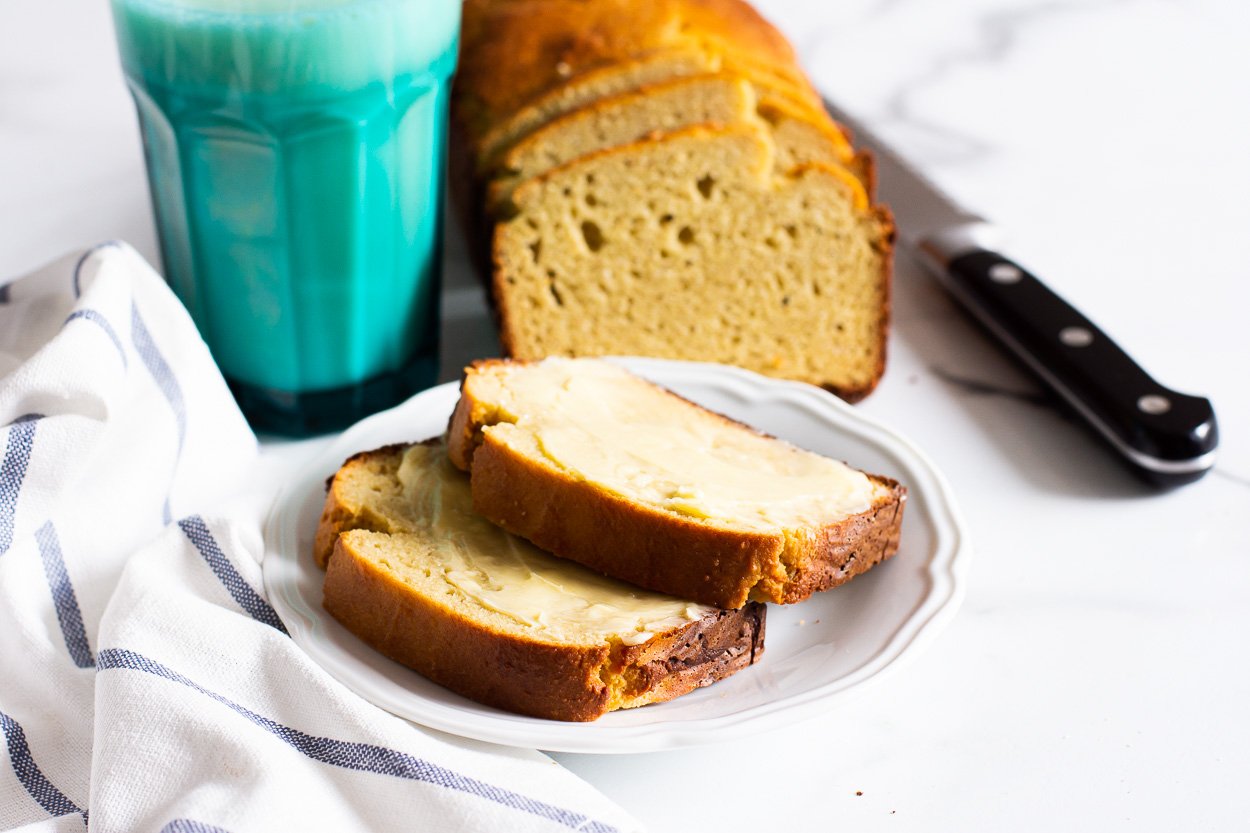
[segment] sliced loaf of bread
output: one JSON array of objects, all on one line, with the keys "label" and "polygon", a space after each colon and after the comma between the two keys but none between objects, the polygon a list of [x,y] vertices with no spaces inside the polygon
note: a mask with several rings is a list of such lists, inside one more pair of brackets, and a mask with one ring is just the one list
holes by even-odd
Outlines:
[{"label": "sliced loaf of bread", "polygon": [[528,181],[513,192],[514,216],[495,225],[493,244],[494,294],[506,354],[525,360],[547,356],[642,355],[733,364],[768,375],[797,379],[825,387],[851,401],[868,394],[879,380],[885,361],[893,228],[888,212],[870,207],[862,184],[844,168],[814,162],[775,174],[775,144],[763,126],[739,125],[720,129],[694,128],[584,156]]},{"label": "sliced loaf of bread", "polygon": [[729,74],[747,81],[751,84],[761,105],[803,114],[803,118],[818,123],[836,134],[841,146],[850,148],[844,136],[837,132],[833,121],[813,100],[811,91],[762,73],[754,65],[741,63],[731,56],[684,50],[665,50],[584,73],[560,84],[493,126],[476,143],[477,173],[481,176],[490,176],[498,168],[509,149],[551,121],[615,95],[644,90],[649,86],[712,72]]},{"label": "sliced loaf of bread", "polygon": [[[790,44],[743,0],[514,0],[469,0],[464,4],[455,116],[473,153],[480,161],[492,158],[504,147],[553,116],[603,97],[676,76],[663,74],[666,66],[677,67],[680,74],[716,71],[726,62],[736,65],[747,77],[818,105],[818,100],[798,65]],[[628,87],[631,76],[638,82]]]},{"label": "sliced loaf of bread", "polygon": [[442,442],[387,447],[351,457],[330,481],[317,544],[317,559],[327,566],[323,602],[330,613],[367,644],[443,686],[482,703],[533,716],[572,721],[592,720],[609,711],[668,700],[726,677],[757,661],[763,649],[765,607],[756,604],[739,610],[720,610],[629,586],[543,552],[501,530],[473,511],[468,478],[448,463]]},{"label": "sliced loaf of bread", "polygon": [[486,209],[494,215],[506,203],[517,185],[548,170],[593,152],[637,141],[652,135],[704,124],[723,125],[741,123],[751,118],[756,99],[754,91],[745,79],[730,73],[712,73],[668,80],[616,96],[607,97],[548,122],[512,146],[503,155],[488,187]]},{"label": "sliced loaf of bread", "polygon": [[[452,192],[475,266],[489,283],[504,352],[512,356],[636,354],[735,363],[762,373],[813,382],[853,402],[871,392],[885,370],[894,226],[886,208],[873,205],[875,178],[872,156],[854,151],[844,130],[829,118],[784,37],[741,0],[468,0],[462,61],[453,101]],[[754,96],[754,108],[737,119],[740,103],[728,103],[730,81]]]},{"label": "sliced loaf of bread", "polygon": [[517,185],[560,165],[589,154],[693,126],[724,126],[761,121],[770,128],[775,148],[775,167],[783,173],[800,164],[815,162],[857,170],[856,155],[844,136],[827,122],[812,118],[804,109],[784,101],[760,101],[759,90],[735,73],[726,72],[676,79],[598,101],[549,122],[512,146],[502,157],[487,191],[486,210],[497,216],[506,207]]},{"label": "sliced loaf of bread", "polygon": [[723,608],[737,608],[751,600],[790,603],[842,583],[896,553],[906,489],[890,479],[867,474],[760,433],[693,404],[610,363],[588,360],[548,359],[535,363],[488,361],[468,367],[447,437],[450,461],[469,472],[475,509],[490,520],[554,553],[640,586]]}]

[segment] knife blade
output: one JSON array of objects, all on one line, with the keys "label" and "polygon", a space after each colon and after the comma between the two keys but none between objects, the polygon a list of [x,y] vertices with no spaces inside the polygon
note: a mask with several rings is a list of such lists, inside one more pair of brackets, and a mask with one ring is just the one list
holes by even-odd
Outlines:
[{"label": "knife blade", "polygon": [[1060,396],[1133,471],[1155,486],[1175,486],[1199,479],[1214,466],[1219,433],[1213,408],[1208,398],[1175,392],[1156,381],[1103,331],[1002,250],[1002,236],[992,222],[960,205],[890,148],[861,122],[826,99],[825,106],[833,117],[851,130],[857,142],[876,156],[879,197],[893,211],[901,240],[986,330],[1040,381]]}]

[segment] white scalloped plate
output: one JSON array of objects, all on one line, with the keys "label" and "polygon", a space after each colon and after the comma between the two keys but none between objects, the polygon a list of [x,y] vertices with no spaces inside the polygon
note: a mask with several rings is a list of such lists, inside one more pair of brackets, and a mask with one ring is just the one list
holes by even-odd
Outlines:
[{"label": "white scalloped plate", "polygon": [[321,572],[312,561],[312,541],[324,495],[324,482],[350,454],[395,442],[419,440],[442,433],[459,394],[455,383],[432,388],[347,430],[276,498],[265,528],[264,580],[270,599],[295,640],[319,665],[367,700],[416,723],[461,736],[512,746],[571,752],[608,753],[640,752],[718,742],[774,728],[832,709],[837,701],[919,650],[951,619],[962,596],[970,550],[959,512],[942,476],[923,453],[897,434],[816,387],[770,379],[732,367],[632,358],[620,360],[626,367],[705,406],[801,446],[899,480],[909,489],[899,555],[850,583],[793,606],[769,605],[764,657],[756,665],[714,685],[666,703],[611,713],[592,723],[565,723],[511,714],[470,701],[375,653],[339,625],[321,607]]}]

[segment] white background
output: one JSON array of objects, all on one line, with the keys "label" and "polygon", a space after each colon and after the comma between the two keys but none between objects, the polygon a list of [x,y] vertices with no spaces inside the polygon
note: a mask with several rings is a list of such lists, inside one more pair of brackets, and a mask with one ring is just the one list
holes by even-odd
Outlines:
[{"label": "white background", "polygon": [[[899,258],[891,365],[881,389],[859,407],[916,440],[946,473],[963,507],[977,550],[966,603],[956,620],[922,657],[821,718],[730,745],[634,756],[555,756],[657,830],[1250,830],[1250,437],[1250,259],[1250,87],[1250,8],[1238,2],[997,0],[850,0],[834,3],[775,0],[758,4],[793,40],[821,90],[886,134],[947,188],[1007,228],[1015,255],[1110,333],[1163,383],[1213,399],[1224,436],[1217,470],[1197,484],[1160,495],[1140,486],[1074,423],[1033,396],[1036,387],[1001,357],[905,256]],[[73,248],[121,237],[158,263],[135,119],[117,66],[107,6],[102,0],[0,0],[0,282]],[[495,347],[480,298],[458,246],[449,249],[444,376]],[[273,478],[321,446],[270,441],[264,465]]]}]

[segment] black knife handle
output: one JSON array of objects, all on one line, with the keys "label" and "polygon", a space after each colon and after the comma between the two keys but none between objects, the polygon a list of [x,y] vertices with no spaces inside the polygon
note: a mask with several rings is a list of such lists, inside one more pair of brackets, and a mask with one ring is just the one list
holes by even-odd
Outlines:
[{"label": "black knife handle", "polygon": [[1025,269],[995,251],[979,250],[959,255],[945,265],[950,287],[988,330],[1013,351],[1039,379],[1069,403],[1146,479],[1158,485],[1171,486],[1194,481],[1210,470],[1219,438],[1214,411],[1208,399],[1179,393],[1160,385],[1097,327]]}]

